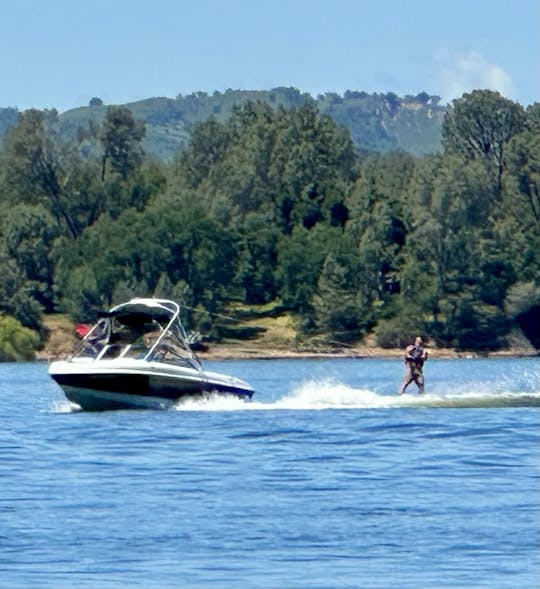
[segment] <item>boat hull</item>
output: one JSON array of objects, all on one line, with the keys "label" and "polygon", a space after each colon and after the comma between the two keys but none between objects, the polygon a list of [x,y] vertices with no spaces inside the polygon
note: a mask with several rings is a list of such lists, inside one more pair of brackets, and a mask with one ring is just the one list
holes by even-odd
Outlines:
[{"label": "boat hull", "polygon": [[227,395],[249,400],[253,394],[253,390],[243,381],[234,377],[187,368],[165,366],[148,363],[138,366],[135,361],[120,363],[113,361],[106,361],[81,365],[71,362],[54,362],[48,372],[62,389],[67,399],[88,411],[99,411],[117,409],[168,409],[183,398],[199,398],[214,394]]}]

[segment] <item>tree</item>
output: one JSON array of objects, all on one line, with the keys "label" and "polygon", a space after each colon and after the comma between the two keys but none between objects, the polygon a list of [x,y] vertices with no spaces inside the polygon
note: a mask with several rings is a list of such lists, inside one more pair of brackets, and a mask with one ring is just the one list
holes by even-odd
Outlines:
[{"label": "tree", "polygon": [[3,177],[2,182],[5,194],[11,204],[21,203],[41,202],[67,231],[74,238],[80,234],[81,229],[71,209],[69,194],[65,188],[69,178],[64,161],[62,150],[54,139],[57,122],[57,112],[31,109],[21,115],[19,124],[11,129],[6,138],[3,156]]},{"label": "tree", "polygon": [[180,156],[176,169],[175,184],[179,187],[196,188],[198,197],[216,219],[238,229],[248,217],[258,216],[266,223],[278,224],[280,231],[289,234],[298,222],[309,228],[322,221],[343,226],[347,217],[343,201],[354,175],[355,154],[349,134],[329,118],[319,114],[314,103],[287,110],[280,108],[277,112],[263,102],[249,102],[240,107],[236,107],[230,119],[223,125],[212,119],[196,128],[193,139],[185,155]]},{"label": "tree", "polygon": [[345,203],[349,211],[349,219],[346,226],[346,232],[354,238],[363,277],[360,288],[364,290],[367,298],[380,303],[388,302],[389,297],[400,292],[398,273],[398,260],[407,238],[406,216],[412,205],[408,200],[409,185],[415,164],[414,158],[398,151],[383,155],[374,155],[367,159],[360,168],[360,175]]},{"label": "tree", "polygon": [[106,171],[108,167],[114,172],[118,174],[125,180],[136,169],[140,166],[143,160],[144,153],[141,143],[145,133],[144,124],[135,120],[130,110],[122,106],[113,106],[108,108],[106,117],[100,133],[100,138],[104,152],[102,160],[102,180],[105,179]]},{"label": "tree", "polygon": [[172,285],[182,282],[189,288],[191,301],[195,305],[200,304],[209,311],[214,311],[227,298],[235,270],[236,252],[234,237],[228,230],[213,220],[195,203],[184,202],[184,207],[172,208],[169,203],[156,202],[142,211],[127,208],[116,220],[105,214],[75,242],[68,249],[62,246],[56,274],[57,285],[63,308],[78,318],[90,312],[92,307],[109,307],[120,292],[151,296],[167,276]]},{"label": "tree", "polygon": [[500,194],[502,187],[501,183],[506,145],[510,139],[524,129],[525,121],[525,113],[522,106],[501,96],[498,92],[487,90],[476,90],[469,94],[464,94],[462,98],[453,101],[444,119],[442,130],[442,143],[446,152],[459,155],[468,160],[483,159],[490,163],[492,169],[496,179]]},{"label": "tree", "polygon": [[499,207],[493,196],[496,191],[495,180],[483,161],[465,161],[460,157],[447,155],[429,158],[420,165],[411,185],[409,216],[406,223],[410,228],[399,272],[401,288],[400,301],[401,312],[408,316],[412,309],[428,331],[442,345],[468,347],[495,347],[501,343],[507,326],[501,321],[504,293],[515,278],[494,223],[494,211]]},{"label": "tree", "polygon": [[511,215],[517,222],[521,230],[530,235],[530,229],[540,227],[540,136],[538,132],[527,130],[513,138],[508,145],[506,161],[505,161],[508,172],[506,178],[506,204]]},{"label": "tree", "polygon": [[41,321],[42,313],[42,308],[34,296],[37,286],[34,282],[29,282],[15,262],[8,257],[0,255],[0,266],[2,269],[2,273],[0,281],[0,312],[13,317],[25,327],[40,332],[42,331],[42,325]]},{"label": "tree", "polygon": [[326,257],[317,284],[317,290],[313,297],[313,303],[315,322],[316,327],[329,336],[334,343],[349,343],[357,339],[362,332],[368,325],[367,317],[363,312],[363,306],[357,280],[358,275],[357,260],[353,253],[343,252],[330,252]]},{"label": "tree", "polygon": [[[540,217],[540,109],[529,108],[527,112],[528,117],[526,130],[512,138],[506,151],[503,200],[500,213],[497,217],[497,227],[507,264],[511,266],[515,277],[515,284],[511,285],[506,294],[506,311],[508,316],[518,324],[532,343],[537,347],[539,342],[539,314],[540,305],[537,299],[526,308],[523,304],[519,309],[515,302],[521,294],[529,292],[538,292],[540,285]],[[508,305],[509,300],[515,301]]]},{"label": "tree", "polygon": [[521,328],[526,336],[534,346],[538,349],[540,348],[540,285],[532,281],[528,282],[518,281],[508,290],[505,302],[505,309],[509,318],[515,321]]},{"label": "tree", "polygon": [[282,112],[277,122],[278,130],[274,146],[272,161],[268,174],[279,222],[284,233],[290,234],[294,226],[302,224],[308,230],[321,222],[343,226],[347,218],[343,202],[355,175],[355,157],[351,137],[344,128],[340,127],[329,117],[320,114],[314,104],[307,102],[303,106]]},{"label": "tree", "polygon": [[240,297],[248,304],[262,304],[267,303],[275,299],[278,293],[278,287],[276,283],[276,265],[279,234],[277,227],[267,223],[259,216],[252,215],[247,217],[244,226],[235,234],[237,246],[236,256],[237,262],[235,273],[234,284],[238,284]]},{"label": "tree", "polygon": [[310,316],[313,310],[312,301],[317,289],[317,283],[327,254],[339,241],[341,237],[341,231],[321,224],[309,230],[302,226],[295,227],[291,235],[282,236],[279,242],[276,273],[280,286],[279,292],[284,304],[288,307],[306,317]]},{"label": "tree", "polygon": [[[145,170],[141,164],[142,150],[137,142],[141,137],[139,125],[127,116],[111,116],[106,120],[102,129],[92,127],[67,144],[58,136],[58,121],[56,111],[29,110],[22,114],[18,125],[12,129],[7,136],[1,162],[2,172],[0,183],[4,200],[10,206],[37,202],[52,215],[65,233],[75,240],[106,211],[117,217],[126,206],[144,206],[151,193],[162,186],[163,173],[157,170],[157,164],[148,164]],[[108,160],[118,173],[103,177],[105,164]],[[82,149],[97,144],[104,148],[100,156],[96,154],[96,149]]]},{"label": "tree", "polygon": [[58,225],[50,214],[43,206],[38,204],[34,206],[19,204],[10,208],[4,219],[4,238],[2,243],[4,256],[12,261],[27,282],[33,296],[47,312],[52,312],[54,308],[53,286],[54,266],[51,254],[54,240],[59,234]]},{"label": "tree", "polygon": [[229,144],[229,132],[227,127],[217,121],[213,116],[209,119],[194,126],[191,133],[189,146],[179,154],[176,164],[176,174],[188,188],[197,188],[202,181],[209,176],[212,169],[225,157]]},{"label": "tree", "polygon": [[0,362],[27,361],[35,359],[35,351],[39,343],[39,335],[35,332],[21,325],[15,318],[8,316],[0,315]]}]

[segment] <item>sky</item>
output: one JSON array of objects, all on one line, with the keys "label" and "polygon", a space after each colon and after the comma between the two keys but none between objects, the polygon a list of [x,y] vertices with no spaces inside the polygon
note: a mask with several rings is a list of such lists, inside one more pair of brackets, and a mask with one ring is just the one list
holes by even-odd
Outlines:
[{"label": "sky", "polygon": [[293,87],[313,95],[350,90],[415,95],[421,92],[439,96],[444,104],[476,88],[493,89],[525,106],[540,101],[540,0],[264,0],[56,0],[3,0],[0,15],[0,107],[15,107],[20,110],[56,108],[60,112],[86,105],[95,96],[110,104],[122,104],[157,96],[175,97],[197,91],[211,92],[232,89],[264,90],[280,86]]}]

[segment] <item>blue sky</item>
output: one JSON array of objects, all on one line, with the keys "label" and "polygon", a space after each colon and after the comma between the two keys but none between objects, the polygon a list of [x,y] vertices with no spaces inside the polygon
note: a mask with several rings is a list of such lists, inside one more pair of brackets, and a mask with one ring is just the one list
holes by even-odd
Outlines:
[{"label": "blue sky", "polygon": [[87,104],[94,95],[111,105],[157,96],[173,97],[199,90],[268,89],[278,86],[292,86],[313,95],[350,90],[415,94],[423,91],[441,96],[445,103],[475,88],[491,88],[524,105],[540,101],[540,0],[287,0],[94,0],[5,0],[0,13],[0,107],[57,108],[60,112]]}]

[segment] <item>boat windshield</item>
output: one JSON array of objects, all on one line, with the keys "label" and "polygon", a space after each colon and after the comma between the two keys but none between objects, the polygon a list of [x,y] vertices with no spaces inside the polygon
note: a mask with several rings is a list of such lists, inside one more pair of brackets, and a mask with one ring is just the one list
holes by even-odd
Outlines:
[{"label": "boat windshield", "polygon": [[129,311],[119,308],[110,312],[102,313],[102,317],[85,337],[74,357],[96,359],[133,358],[177,364],[200,365],[189,346],[184,329],[175,313],[166,313],[142,312],[131,307]]}]

